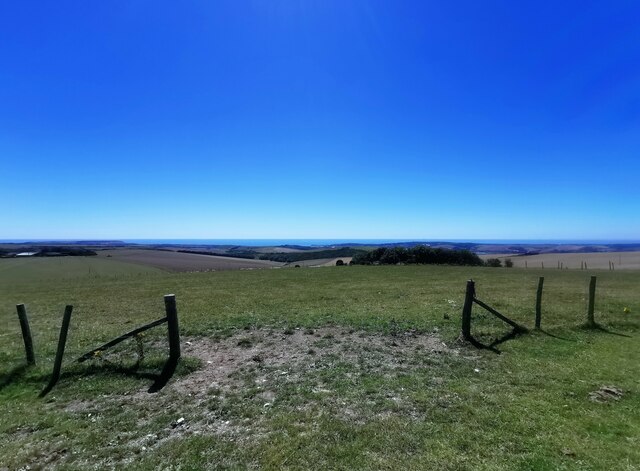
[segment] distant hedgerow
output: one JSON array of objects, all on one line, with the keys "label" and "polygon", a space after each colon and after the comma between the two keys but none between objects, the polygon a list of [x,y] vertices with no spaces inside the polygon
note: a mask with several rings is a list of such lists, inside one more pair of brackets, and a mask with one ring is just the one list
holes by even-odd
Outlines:
[{"label": "distant hedgerow", "polygon": [[486,266],[491,267],[500,267],[502,266],[502,262],[497,258],[490,258],[486,260]]},{"label": "distant hedgerow", "polygon": [[300,252],[284,253],[282,252],[261,254],[258,259],[287,263],[292,263],[307,260],[326,258],[348,257],[363,253],[363,250],[349,247],[342,247],[337,249],[311,250]]},{"label": "distant hedgerow", "polygon": [[352,260],[353,264],[367,265],[378,264],[429,264],[452,265],[461,265],[480,266],[484,265],[483,261],[473,252],[466,250],[459,250],[438,248],[434,248],[424,245],[418,245],[411,248],[398,247],[386,248],[378,248],[365,253],[355,255]]}]

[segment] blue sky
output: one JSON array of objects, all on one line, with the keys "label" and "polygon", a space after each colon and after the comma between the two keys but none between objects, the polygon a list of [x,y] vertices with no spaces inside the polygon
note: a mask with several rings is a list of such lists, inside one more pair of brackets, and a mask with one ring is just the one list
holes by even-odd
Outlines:
[{"label": "blue sky", "polygon": [[55,1],[0,3],[0,169],[2,173],[0,238],[207,238],[640,239],[640,6],[639,2],[429,1],[116,1]]}]

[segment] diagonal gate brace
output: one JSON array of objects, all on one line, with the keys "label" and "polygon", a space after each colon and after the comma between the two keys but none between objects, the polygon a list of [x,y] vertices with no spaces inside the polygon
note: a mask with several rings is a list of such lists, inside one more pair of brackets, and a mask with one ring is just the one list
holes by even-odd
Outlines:
[{"label": "diagonal gate brace", "polygon": [[[462,314],[462,335],[463,339],[469,341],[477,347],[480,348],[485,347],[472,337],[471,332],[471,316],[473,303],[475,303],[504,322],[508,324],[513,328],[513,332],[506,337],[511,338],[516,335],[528,332],[528,329],[505,316],[484,302],[476,298],[475,283],[473,280],[468,280],[466,288],[465,301]],[[488,347],[490,348],[495,351],[494,347]]]},{"label": "diagonal gate brace", "polygon": [[161,372],[157,377],[155,381],[149,389],[149,392],[156,392],[164,387],[175,371],[179,359],[181,355],[178,316],[174,294],[164,295],[166,317],[157,320],[137,328],[118,337],[84,354],[78,358],[77,362],[83,362],[94,357],[96,354],[114,346],[127,339],[135,336],[151,328],[167,323],[169,347],[169,357],[165,363]]},{"label": "diagonal gate brace", "polygon": [[[148,392],[156,392],[163,388],[172,376],[176,368],[181,355],[178,316],[176,305],[175,294],[164,295],[166,317],[151,322],[126,333],[84,354],[77,359],[78,362],[83,362],[93,357],[98,353],[114,346],[151,328],[167,323],[169,348],[169,357],[165,363],[161,372],[156,378]],[[50,381],[40,395],[42,397],[49,393],[59,380],[67,335],[69,328],[73,306],[68,305],[64,314],[54,368]]]},{"label": "diagonal gate brace", "polygon": [[120,336],[84,354],[76,360],[79,362],[83,362],[92,358],[98,353],[103,351],[116,345],[127,339],[135,336],[145,331],[162,324],[168,321],[166,317],[152,322],[135,329]]},{"label": "diagonal gate brace", "polygon": [[520,333],[524,333],[528,331],[528,329],[518,324],[500,313],[493,308],[476,298],[474,298],[474,302],[486,310],[500,319],[504,322],[510,325],[517,331]]}]

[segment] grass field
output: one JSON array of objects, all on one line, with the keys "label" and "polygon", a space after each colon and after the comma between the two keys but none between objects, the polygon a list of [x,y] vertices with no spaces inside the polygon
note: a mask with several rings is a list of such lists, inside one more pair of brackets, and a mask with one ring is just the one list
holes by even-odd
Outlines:
[{"label": "grass field", "polygon": [[[583,329],[589,272],[571,271],[410,266],[350,267],[187,273],[160,273],[84,276],[15,277],[5,268],[0,289],[0,321],[5,328],[0,335],[0,469],[123,469],[505,469],[615,469],[640,469],[640,271],[598,272],[596,315],[604,330]],[[537,276],[545,275],[542,332],[533,332],[499,345],[502,355],[457,344],[465,282],[471,276],[476,282],[478,297],[531,328]],[[183,337],[183,358],[176,376],[157,394],[145,393],[166,354],[163,328],[156,328],[144,337],[145,355],[138,369],[129,368],[138,359],[135,341],[87,364],[72,364],[71,359],[135,326],[163,316],[162,294],[176,293]],[[44,400],[37,397],[50,373],[64,304],[75,305],[62,380]],[[15,306],[26,302],[34,334],[38,366],[25,369]],[[485,342],[509,332],[504,325],[476,309],[472,329]],[[606,385],[618,388],[623,396],[614,400],[592,394]]]},{"label": "grass field", "polygon": [[162,272],[157,268],[147,265],[134,264],[107,258],[92,256],[88,257],[34,257],[12,258],[0,258],[0,283],[33,282],[38,283],[55,278],[77,278],[84,277],[97,278],[136,275],[144,275]]}]

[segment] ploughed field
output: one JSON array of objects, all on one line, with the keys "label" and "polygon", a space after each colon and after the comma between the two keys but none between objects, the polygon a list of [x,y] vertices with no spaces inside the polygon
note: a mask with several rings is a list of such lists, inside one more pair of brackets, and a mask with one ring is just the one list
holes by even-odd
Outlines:
[{"label": "ploughed field", "polygon": [[145,249],[115,249],[99,251],[98,257],[112,258],[117,261],[154,267],[165,270],[177,272],[192,271],[223,270],[264,268],[279,267],[282,263],[263,260],[255,260],[220,256],[185,253],[172,251]]},{"label": "ploughed field", "polygon": [[491,255],[482,255],[481,258],[485,260],[492,258],[498,258],[503,261],[508,257],[513,263],[514,267],[525,268],[534,268],[557,269],[559,262],[563,269],[581,269],[585,263],[588,270],[609,269],[613,263],[613,269],[618,270],[623,269],[640,270],[640,252],[634,251],[632,252],[597,252],[575,253],[547,253],[522,256],[505,254]]},{"label": "ploughed field", "polygon": [[[87,275],[85,265],[68,265],[38,276],[24,277],[25,268],[4,266],[0,289],[0,419],[0,469],[299,469],[639,469],[640,457],[640,271],[597,271],[596,318],[603,329],[584,329],[589,271],[412,266],[364,266],[185,273],[158,271]],[[516,321],[532,328],[537,279],[544,275],[542,332],[534,331],[498,345],[501,355],[457,342],[466,279],[476,280],[477,297]],[[176,293],[184,354],[176,374],[159,394],[145,392],[166,359],[166,328],[161,326],[79,365],[73,359],[132,328],[164,316],[163,294]],[[45,399],[37,397],[50,376],[64,304],[74,304],[62,378]],[[34,336],[38,365],[26,369],[15,304],[26,303]],[[509,332],[507,326],[475,306],[472,327],[475,336],[486,343]]]}]

